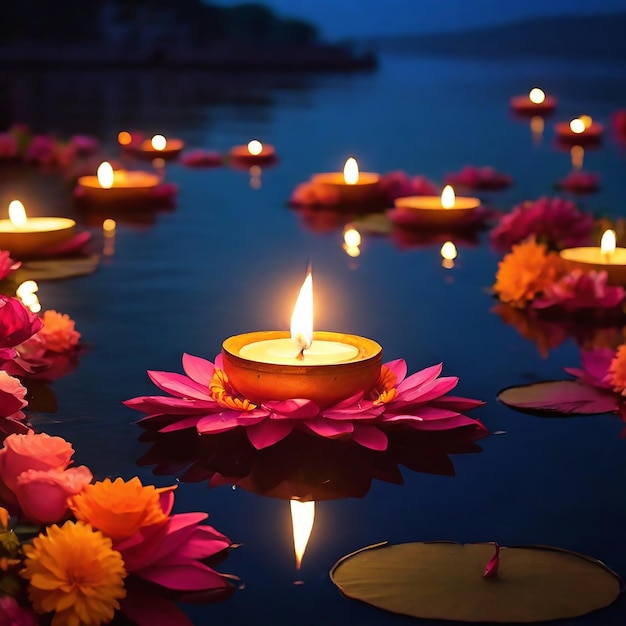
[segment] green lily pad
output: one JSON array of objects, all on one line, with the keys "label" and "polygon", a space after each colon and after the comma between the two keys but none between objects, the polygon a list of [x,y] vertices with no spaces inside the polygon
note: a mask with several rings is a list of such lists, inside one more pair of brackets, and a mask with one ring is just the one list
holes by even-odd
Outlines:
[{"label": "green lily pad", "polygon": [[546,546],[501,547],[498,574],[489,580],[482,577],[486,565],[495,552],[492,543],[462,544],[450,542],[423,542],[392,545],[385,543],[367,547],[341,559],[331,570],[331,580],[347,596],[391,612],[427,619],[453,620],[466,622],[527,623],[577,617],[610,605],[622,593],[622,580],[602,563],[590,557],[558,548]]}]

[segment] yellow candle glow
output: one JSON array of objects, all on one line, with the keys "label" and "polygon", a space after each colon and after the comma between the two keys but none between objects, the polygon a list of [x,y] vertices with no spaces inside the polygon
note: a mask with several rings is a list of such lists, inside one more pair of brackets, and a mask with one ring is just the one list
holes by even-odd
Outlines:
[{"label": "yellow candle glow", "polygon": [[290,333],[282,331],[259,331],[231,337],[223,343],[224,370],[236,389],[247,398],[255,402],[276,399],[305,398],[313,400],[320,406],[327,406],[360,391],[368,390],[375,383],[379,373],[382,356],[382,348],[375,341],[353,335],[320,331],[313,332],[313,312],[312,277],[309,272],[304,282],[293,313]]},{"label": "yellow candle glow", "polygon": [[444,260],[448,260],[450,261],[454,260],[457,256],[457,250],[455,244],[451,241],[445,241],[441,248],[441,255]]},{"label": "yellow candle glow", "polygon": [[268,164],[273,162],[276,158],[276,154],[274,146],[263,143],[257,139],[253,139],[246,144],[233,146],[230,151],[230,156],[234,166],[243,165],[248,166],[256,164]]},{"label": "yellow candle glow", "polygon": [[74,220],[68,218],[54,217],[40,217],[28,218],[23,204],[18,200],[13,200],[10,204],[8,209],[9,219],[0,219],[0,249],[8,250],[14,255],[18,257],[44,253],[47,249],[51,249],[61,244],[73,236],[76,224]]},{"label": "yellow candle glow", "polygon": [[557,103],[556,98],[546,95],[544,91],[537,87],[533,87],[527,94],[515,96],[511,98],[510,103],[511,108],[516,112],[522,114],[545,114],[549,113],[555,108]]},{"label": "yellow candle glow", "polygon": [[97,179],[99,184],[102,188],[109,189],[113,186],[114,182],[114,172],[112,167],[110,163],[105,161],[100,164],[97,170]]},{"label": "yellow candle glow", "polygon": [[263,145],[260,141],[256,140],[251,140],[247,145],[248,152],[253,156],[259,156],[263,151]]},{"label": "yellow candle glow", "polygon": [[613,285],[626,285],[626,248],[616,246],[616,238],[615,231],[609,229],[603,233],[599,247],[581,247],[565,249],[560,252],[561,259],[568,269],[579,268],[586,270],[606,271],[608,276],[608,282]]},{"label": "yellow candle glow", "polygon": [[380,174],[373,172],[360,172],[357,160],[353,157],[349,157],[346,161],[342,172],[329,172],[314,174],[310,181],[315,185],[323,185],[333,189],[340,204],[373,204],[380,201],[379,190]]},{"label": "yellow candle glow", "polygon": [[360,234],[358,230],[350,226],[345,228],[344,235],[344,242],[347,247],[357,247],[361,245],[362,239]]},{"label": "yellow candle glow", "polygon": [[135,202],[149,197],[151,192],[161,183],[158,175],[152,172],[142,171],[113,170],[111,164],[105,161],[98,167],[96,175],[87,175],[79,177],[77,184],[82,193],[82,198],[88,201],[121,202],[126,201]]},{"label": "yellow candle glow", "polygon": [[138,155],[148,158],[153,158],[157,157],[164,158],[174,158],[181,152],[184,147],[184,143],[181,139],[173,138],[167,138],[161,134],[156,134],[150,139],[145,139],[135,151]]},{"label": "yellow candle glow", "polygon": [[162,151],[166,148],[167,144],[167,140],[163,135],[157,134],[152,137],[151,141],[151,145],[154,150],[158,151]]},{"label": "yellow candle glow", "polygon": [[118,141],[121,146],[127,146],[131,144],[132,140],[132,134],[127,131],[120,131],[118,134]]},{"label": "yellow candle glow", "polygon": [[584,132],[586,128],[584,121],[579,118],[574,118],[576,119],[571,120],[569,124],[570,129],[574,133],[579,134]]},{"label": "yellow candle glow", "polygon": [[544,92],[539,88],[532,88],[529,93],[529,99],[533,104],[537,105],[545,102],[546,96]]},{"label": "yellow candle glow", "polygon": [[455,204],[455,194],[454,190],[451,185],[446,185],[443,190],[441,196],[441,206],[445,209],[450,209],[454,208]]},{"label": "yellow candle glow", "polygon": [[344,180],[347,185],[354,185],[358,183],[359,179],[359,170],[357,160],[353,157],[349,157],[346,161],[344,166],[343,171]]},{"label": "yellow candle glow", "polygon": [[315,516],[315,501],[302,501],[291,499],[290,504],[293,531],[294,549],[296,561],[296,569],[300,570],[302,561],[313,527]]}]

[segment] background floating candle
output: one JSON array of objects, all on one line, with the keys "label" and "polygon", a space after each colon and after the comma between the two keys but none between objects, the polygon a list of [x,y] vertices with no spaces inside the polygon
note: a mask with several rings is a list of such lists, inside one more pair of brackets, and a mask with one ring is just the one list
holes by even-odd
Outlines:
[{"label": "background floating candle", "polygon": [[177,157],[184,147],[184,143],[181,139],[173,138],[167,138],[163,135],[157,134],[150,139],[146,139],[137,147],[137,153],[148,158],[161,158],[165,159]]},{"label": "background floating candle", "polygon": [[366,204],[380,201],[380,192],[379,188],[380,174],[372,172],[360,172],[357,160],[353,157],[349,157],[346,161],[342,172],[330,172],[314,174],[311,181],[314,185],[322,185],[331,188],[337,195],[339,203],[353,204],[360,203]]},{"label": "background floating candle", "polygon": [[160,177],[155,173],[144,171],[113,170],[110,164],[105,161],[99,167],[96,175],[89,175],[78,177],[77,186],[84,200],[98,202],[136,202],[148,198],[150,194],[160,183]]},{"label": "background floating candle", "polygon": [[74,235],[76,223],[73,219],[58,217],[34,217],[28,218],[23,205],[19,200],[13,200],[9,206],[9,219],[0,219],[0,249],[7,250],[14,256],[18,258],[44,254],[46,250],[52,249],[68,240]]},{"label": "background floating candle", "polygon": [[568,143],[574,143],[578,144],[598,142],[602,137],[604,129],[602,124],[595,122],[590,116],[584,115],[567,122],[560,122],[555,125],[555,132],[559,140]]},{"label": "background floating candle", "polygon": [[237,145],[232,147],[230,151],[230,158],[236,163],[251,165],[267,164],[276,160],[276,152],[274,146],[268,144],[264,144],[258,140],[254,139],[245,145]]},{"label": "background floating candle", "polygon": [[534,115],[546,114],[552,112],[555,108],[557,104],[556,98],[547,95],[539,88],[535,87],[526,95],[513,96],[510,101],[510,106],[515,112],[523,114]]}]

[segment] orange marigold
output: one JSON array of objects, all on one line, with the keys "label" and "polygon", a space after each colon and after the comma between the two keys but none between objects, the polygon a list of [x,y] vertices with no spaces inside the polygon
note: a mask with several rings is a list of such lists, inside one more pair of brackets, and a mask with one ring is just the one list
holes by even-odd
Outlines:
[{"label": "orange marigold", "polygon": [[78,344],[81,334],[75,330],[75,322],[66,314],[62,314],[54,310],[46,310],[42,316],[43,328],[39,331],[39,335],[44,339],[47,349],[56,352],[64,352],[73,348]]},{"label": "orange marigold", "polygon": [[119,600],[126,595],[123,580],[126,574],[121,554],[113,549],[110,539],[83,522],[67,521],[61,528],[57,524],[48,527],[46,535],[41,534],[33,540],[32,545],[24,545],[25,563],[20,575],[29,581],[29,597],[36,612],[42,614],[54,612],[51,626],[98,626],[113,619],[115,610],[120,608]]},{"label": "orange marigold", "polygon": [[513,246],[511,251],[499,263],[494,288],[495,292],[502,301],[516,307],[523,307],[562,275],[563,271],[559,256],[555,253],[549,252],[545,244],[537,243],[534,239],[530,239]]},{"label": "orange marigold", "polygon": [[609,376],[609,380],[615,391],[623,395],[626,390],[626,343],[617,348],[615,355],[610,364],[608,372]]},{"label": "orange marigold", "polygon": [[378,393],[378,398],[373,401],[377,404],[389,402],[393,400],[397,394],[397,391],[395,387],[397,383],[397,378],[390,368],[384,365],[381,368],[378,380],[375,387],[376,393]]},{"label": "orange marigold", "polygon": [[113,481],[106,479],[87,486],[82,492],[70,498],[69,505],[76,518],[90,524],[115,541],[124,539],[133,535],[142,527],[164,523],[167,519],[160,505],[160,493],[175,489],[176,486],[155,489],[153,485],[143,486],[139,478],[135,477],[126,482],[120,478]]},{"label": "orange marigold", "polygon": [[229,381],[228,377],[224,371],[216,368],[209,384],[209,389],[213,400],[221,406],[225,408],[241,411],[251,411],[258,407],[245,398],[239,398],[229,393]]}]

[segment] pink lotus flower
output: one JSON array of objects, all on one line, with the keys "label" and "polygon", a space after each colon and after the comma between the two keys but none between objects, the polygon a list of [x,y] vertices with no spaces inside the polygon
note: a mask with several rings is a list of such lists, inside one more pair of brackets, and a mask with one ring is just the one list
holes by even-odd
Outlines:
[{"label": "pink lotus flower", "polygon": [[535,201],[526,201],[515,206],[510,213],[504,215],[490,234],[491,243],[499,250],[508,250],[515,244],[533,236],[541,243],[546,243],[550,248],[558,249],[588,244],[594,220],[592,215],[581,212],[573,202],[559,198],[543,197]]},{"label": "pink lotus flower", "polygon": [[33,313],[21,303],[18,299],[2,295],[0,295],[0,364],[15,357],[16,353],[14,347],[25,341],[42,328],[43,324],[39,317]]},{"label": "pink lotus flower", "polygon": [[42,165],[51,165],[55,163],[57,159],[58,144],[56,139],[47,135],[34,135],[28,147],[26,155],[27,160]]},{"label": "pink lotus flower", "polygon": [[456,377],[438,378],[441,371],[441,365],[431,367],[406,378],[406,363],[400,359],[383,366],[379,383],[366,394],[360,393],[346,399],[331,407],[321,409],[313,401],[302,399],[264,402],[257,406],[242,398],[229,382],[222,370],[222,356],[216,357],[215,364],[200,358],[186,354],[182,357],[185,374],[149,371],[148,375],[157,386],[172,396],[143,396],[124,401],[125,406],[150,414],[139,422],[164,433],[194,427],[199,434],[219,433],[242,427],[255,448],[260,449],[277,443],[295,429],[325,437],[350,439],[365,447],[383,451],[387,445],[387,437],[383,431],[389,425],[402,424],[420,430],[446,430],[477,422],[458,412],[482,405],[482,401],[445,396],[459,382]]},{"label": "pink lotus flower", "polygon": [[129,538],[114,542],[113,547],[121,553],[127,570],[137,576],[168,589],[179,591],[203,591],[224,589],[230,587],[227,577],[223,575],[201,562],[231,547],[231,541],[212,527],[199,524],[209,516],[205,513],[190,513],[170,515],[174,501],[174,495],[172,491],[161,493],[160,499],[161,507],[168,519],[164,524],[156,524],[145,526]]},{"label": "pink lotus flower", "polygon": [[23,423],[25,416],[21,409],[28,405],[25,399],[27,390],[18,379],[10,375],[5,371],[0,370],[0,432],[6,435],[17,432],[23,433],[28,431],[28,426]]},{"label": "pink lotus flower", "polygon": [[446,176],[446,183],[455,186],[465,187],[469,189],[484,190],[500,190],[509,187],[513,184],[513,180],[511,176],[507,174],[498,172],[492,167],[485,167],[465,166],[457,173],[451,173]]},{"label": "pink lotus flower", "polygon": [[18,269],[21,265],[22,262],[13,260],[10,256],[10,252],[4,250],[0,250],[0,280],[2,280],[8,276],[14,271]]},{"label": "pink lotus flower", "polygon": [[597,191],[599,188],[599,176],[594,173],[577,170],[571,172],[566,176],[558,181],[557,182],[557,188],[573,193],[588,193]]},{"label": "pink lotus flower", "polygon": [[289,203],[296,206],[311,205],[322,205],[326,206],[338,204],[340,199],[338,191],[327,185],[318,185],[311,182],[306,182],[297,186],[292,193]]},{"label": "pink lotus flower", "polygon": [[566,372],[576,377],[579,383],[593,387],[606,390],[612,390],[613,386],[610,379],[609,372],[609,367],[615,355],[615,351],[609,348],[600,348],[592,350],[581,350],[581,368],[565,368]]},{"label": "pink lotus flower", "polygon": [[5,595],[0,598],[0,626],[36,626],[39,622],[38,618],[29,610],[19,605],[15,599],[9,595]]},{"label": "pink lotus flower", "polygon": [[76,134],[71,137],[68,142],[68,145],[72,146],[76,153],[82,156],[93,154],[99,149],[99,142],[98,138],[93,136]]},{"label": "pink lotus flower", "polygon": [[400,170],[385,174],[380,177],[379,188],[383,197],[388,204],[392,204],[396,198],[401,197],[420,195],[439,195],[438,187],[424,176],[418,175],[411,178],[404,171]]},{"label": "pink lotus flower", "polygon": [[189,151],[182,154],[179,159],[182,164],[189,167],[218,167],[224,164],[223,163],[222,157],[219,152],[212,150],[203,150],[199,149],[197,150]]},{"label": "pink lotus flower", "polygon": [[570,312],[576,311],[581,309],[610,308],[616,307],[622,303],[626,294],[624,288],[620,286],[611,286],[607,284],[607,272],[584,271],[580,269],[574,269],[555,282],[547,286],[541,295],[534,299],[531,304],[532,308],[539,309],[544,309],[552,307],[559,307],[565,311]]},{"label": "pink lotus flower", "polygon": [[45,343],[46,350],[59,353],[69,351],[75,349],[80,339],[81,335],[75,328],[75,322],[66,314],[61,314],[54,310],[46,310],[42,316],[43,328],[39,331],[38,336],[42,338]]},{"label": "pink lotus flower", "polygon": [[0,133],[0,159],[9,159],[14,158],[18,156],[18,145],[15,136],[9,133]]}]

